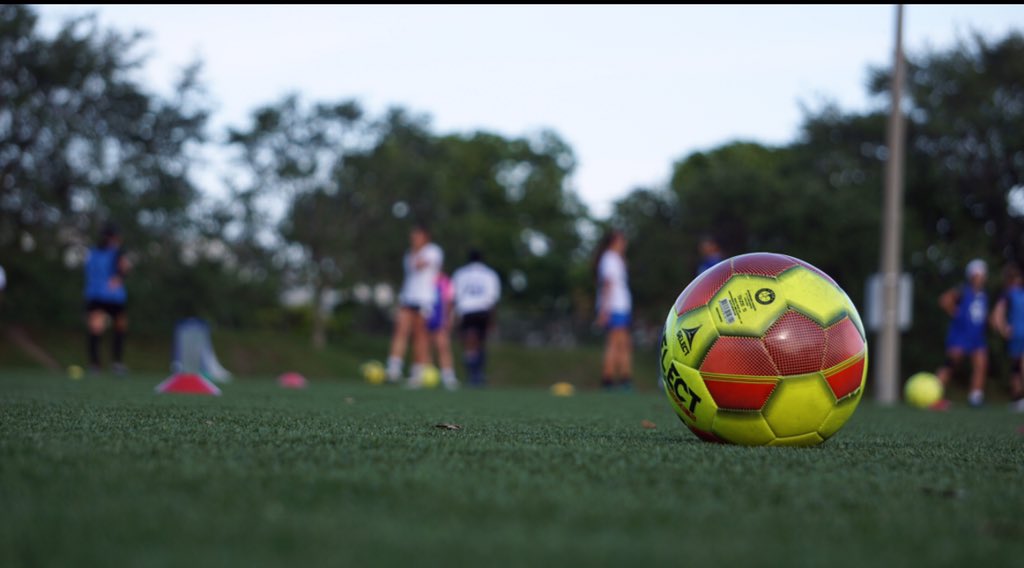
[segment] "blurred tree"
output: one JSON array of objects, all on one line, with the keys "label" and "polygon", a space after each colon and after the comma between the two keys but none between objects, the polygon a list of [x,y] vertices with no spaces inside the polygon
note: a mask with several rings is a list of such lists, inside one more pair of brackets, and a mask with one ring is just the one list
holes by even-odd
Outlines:
[{"label": "blurred tree", "polygon": [[581,243],[576,223],[588,214],[567,183],[576,162],[571,150],[555,133],[544,131],[531,138],[507,138],[486,132],[438,137],[430,133],[427,120],[394,108],[378,125],[379,141],[367,150],[351,156],[345,163],[340,192],[347,196],[365,229],[360,231],[356,246],[362,258],[357,264],[360,280],[397,283],[401,280],[401,256],[407,245],[408,228],[415,222],[427,222],[446,255],[446,266],[449,271],[462,264],[470,247],[479,247],[506,282],[506,300],[539,313],[570,312],[570,278],[565,264],[574,260]]},{"label": "blurred tree", "polygon": [[[120,225],[137,266],[128,282],[136,327],[164,327],[177,317],[205,310],[218,313],[231,306],[242,319],[250,307],[217,298],[197,299],[194,292],[202,280],[207,288],[230,289],[241,283],[224,263],[230,255],[209,246],[220,229],[218,221],[205,214],[200,193],[190,178],[193,163],[197,163],[209,113],[198,64],[186,67],[168,99],[149,92],[134,77],[143,60],[137,53],[142,36],[101,29],[93,15],[69,21],[51,38],[39,32],[36,12],[25,5],[0,6],[0,253],[12,274],[10,317],[16,320],[78,323],[81,279],[76,271],[102,222],[112,220]],[[194,271],[184,262],[189,256],[212,263],[211,272]]]},{"label": "blurred tree", "polygon": [[[343,275],[350,270],[357,255],[352,254],[353,239],[359,230],[358,216],[347,207],[338,182],[338,172],[344,165],[346,156],[364,133],[363,111],[355,101],[349,101],[305,107],[294,94],[279,102],[253,111],[251,125],[245,130],[230,130],[229,141],[242,149],[242,162],[248,172],[248,181],[233,191],[241,208],[241,230],[235,241],[256,249],[295,245],[301,253],[287,257],[293,284],[308,285],[312,291],[313,322],[312,339],[314,347],[323,348],[326,344],[327,316],[324,309],[326,292],[340,283]],[[267,209],[260,204],[287,203],[287,212],[275,232],[270,224]]]},{"label": "blurred tree", "polygon": [[[943,337],[949,320],[936,306],[936,297],[946,289],[962,282],[964,265],[977,256],[990,262],[990,291],[1000,289],[999,270],[1004,262],[1024,262],[1024,122],[1024,36],[1014,31],[1001,39],[987,40],[977,33],[947,49],[929,51],[909,58],[907,102],[908,107],[906,256],[905,264],[915,280],[914,329],[904,342],[904,373],[935,368],[941,363]],[[873,69],[870,88],[881,100],[888,100],[888,69]],[[994,367],[999,374],[1005,372],[1005,361],[997,359]],[[874,151],[884,158],[887,150],[879,144]],[[999,340],[991,343],[999,350]]]},{"label": "blurred tree", "polygon": [[[644,310],[649,298],[660,298],[658,305],[667,305],[692,277],[696,259],[696,241],[702,233],[716,236],[729,255],[765,249],[801,257],[830,273],[862,308],[866,279],[878,269],[882,173],[888,150],[884,145],[889,71],[881,68],[872,73],[871,92],[877,96],[878,108],[862,113],[846,113],[833,105],[806,111],[799,139],[784,147],[770,148],[756,144],[734,143],[688,156],[676,163],[668,189],[638,189],[617,203],[611,220],[632,236],[630,258],[639,310]],[[1024,38],[1013,33],[994,43],[976,36],[949,49],[924,53],[910,60],[909,110],[904,265],[914,274],[914,327],[904,343],[904,372],[934,368],[941,362],[946,320],[935,304],[938,293],[962,280],[963,265],[977,255],[997,264],[1000,260],[1024,261],[1024,129]]]}]

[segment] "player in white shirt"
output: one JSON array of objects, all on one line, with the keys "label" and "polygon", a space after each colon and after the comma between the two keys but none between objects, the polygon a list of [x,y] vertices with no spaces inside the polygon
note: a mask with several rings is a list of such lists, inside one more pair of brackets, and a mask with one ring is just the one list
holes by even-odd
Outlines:
[{"label": "player in white shirt", "polygon": [[485,347],[487,332],[494,322],[494,312],[501,293],[500,279],[495,271],[483,263],[482,253],[474,249],[469,252],[467,264],[454,272],[452,279],[456,314],[460,319],[460,329],[462,338],[464,362],[468,372],[468,383],[472,386],[481,387],[485,385],[484,371],[486,355]]},{"label": "player in white shirt", "polygon": [[601,385],[604,389],[611,390],[617,387],[627,390],[632,390],[632,344],[630,330],[632,306],[625,256],[627,241],[623,233],[613,230],[608,233],[602,238],[597,251],[595,266],[597,285],[597,325],[606,330],[607,336],[603,360]]},{"label": "player in white shirt", "polygon": [[443,251],[431,239],[429,229],[423,225],[416,225],[410,233],[410,249],[403,258],[405,277],[399,296],[400,306],[392,339],[387,369],[389,382],[397,382],[401,380],[403,361],[411,334],[413,346],[413,364],[409,385],[415,387],[421,385],[423,369],[430,363],[428,336],[425,322],[433,313],[437,291],[436,282],[443,263]]}]

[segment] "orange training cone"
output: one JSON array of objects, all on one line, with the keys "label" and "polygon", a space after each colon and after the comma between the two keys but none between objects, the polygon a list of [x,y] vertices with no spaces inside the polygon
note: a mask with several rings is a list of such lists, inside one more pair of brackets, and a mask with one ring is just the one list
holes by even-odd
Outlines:
[{"label": "orange training cone", "polygon": [[156,392],[160,394],[172,393],[179,394],[188,394],[209,395],[220,396],[222,391],[215,385],[208,380],[198,374],[186,373],[180,373],[171,376],[156,387]]}]

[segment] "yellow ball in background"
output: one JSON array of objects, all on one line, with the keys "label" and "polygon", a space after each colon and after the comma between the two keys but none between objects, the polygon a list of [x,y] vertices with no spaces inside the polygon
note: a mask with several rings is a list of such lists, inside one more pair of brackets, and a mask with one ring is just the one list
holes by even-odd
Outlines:
[{"label": "yellow ball in background", "polygon": [[569,396],[573,395],[575,390],[573,384],[566,382],[559,382],[554,384],[550,388],[551,394],[558,396]]},{"label": "yellow ball in background", "polygon": [[84,374],[84,370],[80,366],[76,365],[71,365],[67,368],[67,372],[70,379],[75,380],[79,380],[83,378]]},{"label": "yellow ball in background", "polygon": [[933,373],[921,372],[910,377],[904,385],[904,400],[909,405],[918,408],[927,408],[940,401],[943,396],[943,386],[941,382]]},{"label": "yellow ball in background", "polygon": [[439,386],[440,382],[440,373],[436,367],[432,365],[427,365],[422,372],[422,388],[435,388]]},{"label": "yellow ball in background", "polygon": [[379,385],[384,383],[386,379],[386,371],[384,365],[378,361],[374,361],[365,362],[361,367],[361,372],[365,381],[373,385]]}]

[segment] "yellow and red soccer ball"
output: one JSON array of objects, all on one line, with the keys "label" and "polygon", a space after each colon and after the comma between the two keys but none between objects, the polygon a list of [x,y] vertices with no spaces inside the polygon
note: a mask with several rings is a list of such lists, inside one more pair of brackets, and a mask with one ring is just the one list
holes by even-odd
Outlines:
[{"label": "yellow and red soccer ball", "polygon": [[867,348],[863,325],[854,304],[833,279],[807,262],[781,254],[751,253],[724,260],[699,276],[680,294],[666,318],[661,347],[661,372],[666,393],[680,419],[699,437],[705,440],[746,445],[815,445],[834,435],[852,415],[863,395],[867,361]]}]

